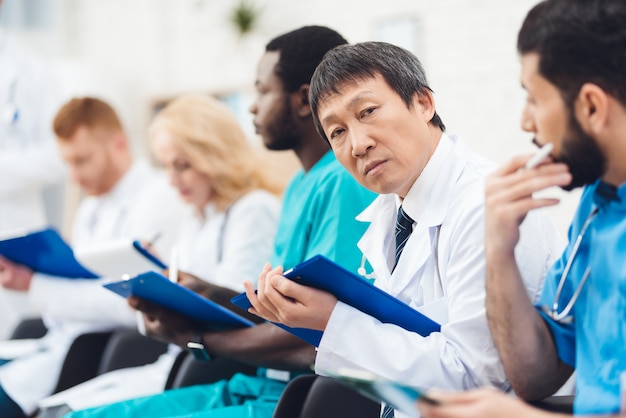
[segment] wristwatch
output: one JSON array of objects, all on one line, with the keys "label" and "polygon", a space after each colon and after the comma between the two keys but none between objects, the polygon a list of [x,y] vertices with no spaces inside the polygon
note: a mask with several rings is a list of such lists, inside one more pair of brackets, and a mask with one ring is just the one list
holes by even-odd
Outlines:
[{"label": "wristwatch", "polygon": [[196,360],[203,361],[210,361],[210,355],[206,350],[204,345],[202,342],[202,333],[197,333],[192,340],[187,343],[187,349],[189,350]]}]

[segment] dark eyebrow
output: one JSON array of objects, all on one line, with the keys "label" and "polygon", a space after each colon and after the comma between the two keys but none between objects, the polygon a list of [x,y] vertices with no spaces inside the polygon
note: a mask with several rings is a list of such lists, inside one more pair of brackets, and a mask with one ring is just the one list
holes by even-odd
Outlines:
[{"label": "dark eyebrow", "polygon": [[[348,109],[352,109],[361,102],[369,97],[375,95],[370,91],[367,90],[360,92],[351,99],[347,106]],[[325,124],[331,122],[335,115],[331,114],[322,119],[320,123]]]}]

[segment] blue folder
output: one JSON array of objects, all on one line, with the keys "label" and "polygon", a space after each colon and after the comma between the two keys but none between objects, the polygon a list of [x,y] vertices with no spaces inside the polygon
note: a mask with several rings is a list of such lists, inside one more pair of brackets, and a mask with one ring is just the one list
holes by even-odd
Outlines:
[{"label": "blue folder", "polygon": [[[409,331],[418,333],[423,336],[427,336],[432,332],[440,332],[440,325],[434,321],[393,296],[385,292],[364,279],[321,255],[316,255],[284,273],[285,277],[307,286],[315,287],[335,295],[337,299],[383,322],[397,325]],[[318,347],[323,333],[315,330],[298,328],[291,328],[281,324],[275,324],[314,345]],[[232,303],[246,310],[251,307],[250,303],[245,294],[244,292],[231,300]]]},{"label": "blue folder", "polygon": [[47,228],[29,234],[0,241],[0,255],[16,263],[26,266],[35,272],[68,278],[97,278],[98,276],[84,267],[77,261],[71,248],[54,228]]},{"label": "blue folder", "polygon": [[207,299],[155,272],[147,272],[129,279],[105,284],[104,287],[125,298],[132,295],[149,301],[176,312],[201,324],[207,329],[216,330],[233,329],[254,326],[252,322],[212,301]]}]

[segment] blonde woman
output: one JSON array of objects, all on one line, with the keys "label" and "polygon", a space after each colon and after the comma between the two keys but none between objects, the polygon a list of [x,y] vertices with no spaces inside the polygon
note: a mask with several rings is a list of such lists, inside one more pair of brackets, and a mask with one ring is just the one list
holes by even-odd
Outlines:
[{"label": "blonde woman", "polygon": [[172,186],[178,190],[180,197],[189,207],[190,213],[182,229],[178,247],[179,263],[181,270],[199,277],[207,282],[235,290],[243,290],[242,283],[245,278],[255,278],[265,262],[271,257],[280,204],[276,197],[280,190],[268,175],[262,162],[247,140],[233,115],[221,102],[208,96],[188,95],[174,101],[161,111],[150,128],[150,141],[153,155],[166,172]]},{"label": "blonde woman", "polygon": [[[183,221],[176,250],[180,271],[178,282],[208,297],[225,295],[224,299],[243,291],[243,280],[254,280],[272,254],[280,203],[276,196],[281,191],[266,173],[260,159],[249,143],[232,113],[219,100],[203,95],[186,95],[171,102],[157,115],[149,130],[150,147],[155,158],[163,168],[170,182],[190,211]],[[67,391],[66,403],[70,409],[75,410],[97,407],[98,416],[117,416],[119,404],[105,406],[111,403],[158,393],[163,390],[170,370],[180,348],[172,344],[167,353],[148,366],[124,369],[108,373]]]}]

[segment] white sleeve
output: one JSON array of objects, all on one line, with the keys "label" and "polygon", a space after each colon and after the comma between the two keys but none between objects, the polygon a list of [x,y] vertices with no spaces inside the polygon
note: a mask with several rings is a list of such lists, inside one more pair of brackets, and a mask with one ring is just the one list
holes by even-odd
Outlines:
[{"label": "white sleeve", "polygon": [[67,279],[38,274],[34,274],[29,292],[31,303],[39,308],[47,324],[55,323],[74,322],[90,323],[97,327],[123,326],[132,327],[136,326],[136,318],[133,309],[129,307],[125,299],[101,286],[109,280],[105,279]]},{"label": "white sleeve", "polygon": [[221,260],[218,264],[215,272],[211,272],[212,283],[238,291],[244,291],[243,282],[247,280],[255,282],[265,263],[269,261],[273,251],[273,244],[276,231],[280,207],[279,201],[269,194],[262,192],[256,192],[244,197],[233,207],[228,216],[223,242]]}]

